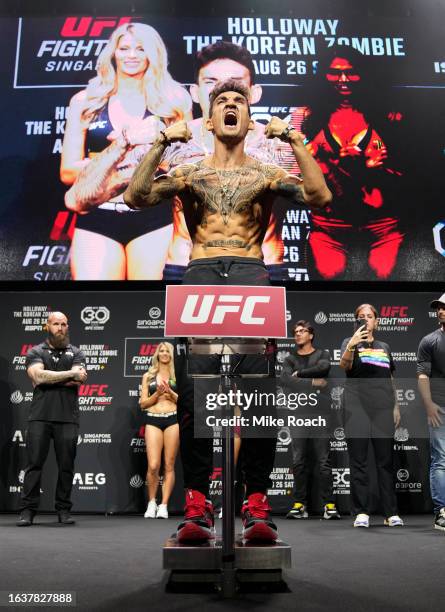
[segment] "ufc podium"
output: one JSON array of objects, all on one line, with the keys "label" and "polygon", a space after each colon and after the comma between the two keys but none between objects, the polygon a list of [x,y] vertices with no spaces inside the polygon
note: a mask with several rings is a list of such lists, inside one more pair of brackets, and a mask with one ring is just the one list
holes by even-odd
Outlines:
[{"label": "ufc podium", "polygon": [[[165,337],[183,338],[187,349],[188,374],[194,378],[219,378],[219,389],[232,389],[238,380],[245,378],[274,377],[274,339],[287,337],[285,289],[280,287],[218,286],[167,286]],[[242,534],[235,534],[234,475],[234,440],[232,426],[222,426],[223,469],[222,480],[222,535],[216,535],[204,543],[190,544],[179,543],[174,533],[163,546],[163,569],[170,571],[167,589],[175,591],[214,588],[225,598],[233,598],[238,591],[257,591],[260,586],[277,591],[283,583],[281,570],[291,567],[291,547],[280,539],[273,543],[243,541]],[[202,366],[202,356],[220,357],[220,371],[209,373]],[[259,367],[243,369],[239,367],[244,360],[252,359]],[[192,361],[199,355],[201,368],[195,368]],[[233,406],[222,415],[229,417],[233,416]]]}]

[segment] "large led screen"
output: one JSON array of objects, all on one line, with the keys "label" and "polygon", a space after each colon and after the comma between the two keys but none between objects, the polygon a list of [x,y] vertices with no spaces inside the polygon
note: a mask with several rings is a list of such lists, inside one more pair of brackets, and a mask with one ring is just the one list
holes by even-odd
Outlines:
[{"label": "large led screen", "polygon": [[169,146],[156,172],[162,174],[184,163],[196,162],[213,153],[213,136],[207,130],[208,96],[217,81],[235,77],[249,88],[255,129],[246,138],[246,152],[262,162],[277,164],[293,175],[300,172],[289,146],[277,139],[267,140],[262,131],[273,115],[289,122],[304,135],[306,145],[320,165],[334,199],[324,211],[312,211],[279,198],[275,202],[261,248],[273,279],[294,282],[313,280],[425,281],[441,279],[445,253],[445,215],[443,209],[443,124],[445,61],[441,10],[430,5],[428,11],[392,13],[392,17],[327,12],[310,17],[310,3],[304,0],[291,13],[224,15],[198,18],[184,14],[175,16],[147,15],[29,17],[1,19],[1,78],[2,95],[0,280],[133,280],[180,279],[190,257],[191,236],[177,197],[137,213],[127,208],[121,196],[134,171],[162,129],[181,119],[189,121],[193,137],[188,143]]}]

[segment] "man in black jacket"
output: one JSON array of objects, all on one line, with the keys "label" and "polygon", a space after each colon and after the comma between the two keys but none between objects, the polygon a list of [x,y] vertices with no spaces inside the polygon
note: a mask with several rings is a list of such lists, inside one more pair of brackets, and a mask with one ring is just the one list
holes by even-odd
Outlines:
[{"label": "man in black jacket", "polygon": [[283,389],[288,393],[310,393],[317,392],[318,402],[314,408],[298,406],[297,417],[312,417],[318,415],[322,416],[326,424],[324,427],[305,427],[293,432],[292,450],[293,454],[293,466],[295,489],[295,503],[286,518],[292,519],[308,518],[307,506],[308,494],[308,459],[310,446],[319,468],[320,484],[324,519],[339,519],[340,516],[333,501],[333,482],[330,458],[329,417],[330,408],[327,378],[330,370],[330,360],[328,351],[314,348],[313,344],[314,334],[313,326],[308,321],[300,320],[293,327],[296,350],[287,356],[284,362],[280,380]]}]

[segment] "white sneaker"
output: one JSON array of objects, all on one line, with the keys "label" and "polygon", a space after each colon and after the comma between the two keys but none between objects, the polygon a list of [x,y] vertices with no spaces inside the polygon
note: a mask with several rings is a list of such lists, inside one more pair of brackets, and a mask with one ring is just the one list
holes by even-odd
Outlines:
[{"label": "white sneaker", "polygon": [[368,528],[369,526],[369,515],[362,513],[361,513],[357,515],[353,525],[355,527],[359,527]]},{"label": "white sneaker", "polygon": [[157,506],[156,501],[154,500],[150,500],[147,506],[146,512],[144,514],[144,518],[156,518]]},{"label": "white sneaker", "polygon": [[222,519],[223,515],[223,510],[222,506],[219,512],[218,517],[220,519]]},{"label": "white sneaker", "polygon": [[396,515],[394,515],[384,520],[384,524],[385,526],[394,527],[399,527],[404,526],[404,523],[400,516]]},{"label": "white sneaker", "polygon": [[156,518],[159,519],[168,519],[168,514],[167,505],[165,504],[160,504],[157,508]]}]

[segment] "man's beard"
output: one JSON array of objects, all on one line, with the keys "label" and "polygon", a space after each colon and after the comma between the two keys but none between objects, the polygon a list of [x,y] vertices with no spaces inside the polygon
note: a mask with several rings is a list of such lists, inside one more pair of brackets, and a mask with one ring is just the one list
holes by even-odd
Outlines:
[{"label": "man's beard", "polygon": [[57,349],[63,349],[67,347],[69,343],[69,335],[68,331],[65,335],[55,334],[48,332],[48,340],[51,346],[52,346]]}]

